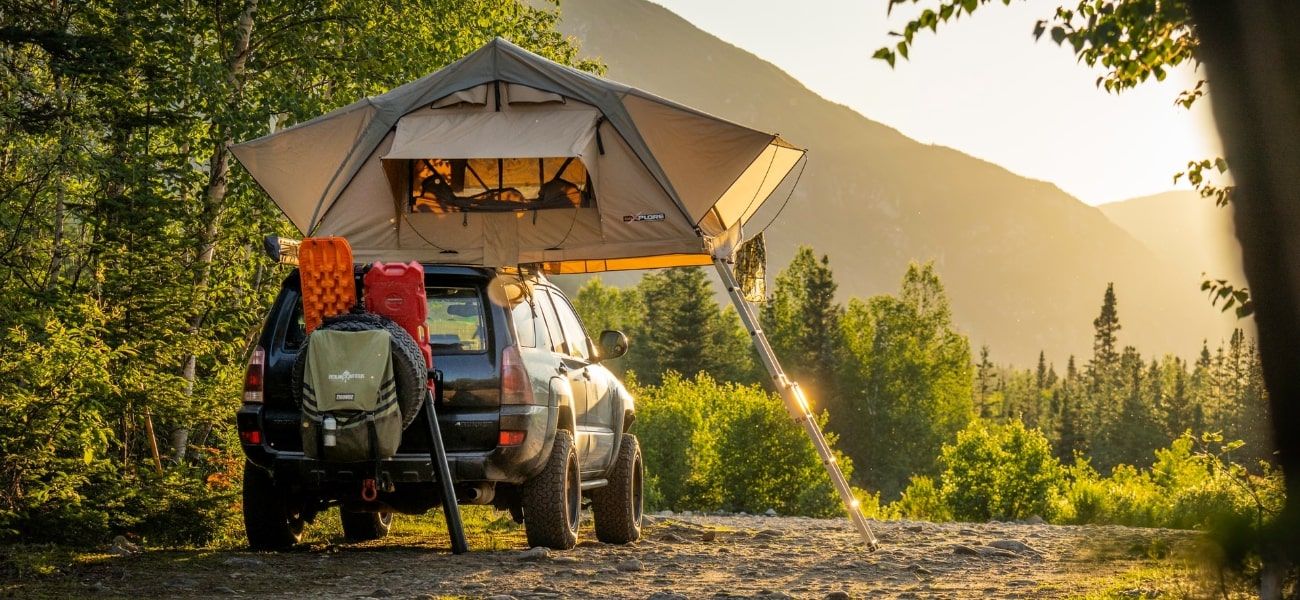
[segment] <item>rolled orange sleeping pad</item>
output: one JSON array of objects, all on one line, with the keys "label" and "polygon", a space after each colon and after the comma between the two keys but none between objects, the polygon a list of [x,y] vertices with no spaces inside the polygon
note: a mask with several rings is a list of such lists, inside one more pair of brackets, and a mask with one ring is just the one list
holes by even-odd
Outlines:
[{"label": "rolled orange sleeping pad", "polygon": [[304,320],[306,332],[310,333],[320,326],[325,317],[348,313],[357,303],[352,251],[346,239],[341,237],[303,238],[299,251],[299,266]]}]

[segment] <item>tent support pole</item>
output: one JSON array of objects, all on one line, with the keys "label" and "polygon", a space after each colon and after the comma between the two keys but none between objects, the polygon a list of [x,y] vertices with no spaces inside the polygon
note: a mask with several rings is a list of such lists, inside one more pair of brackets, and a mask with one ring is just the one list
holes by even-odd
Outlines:
[{"label": "tent support pole", "polygon": [[861,536],[869,551],[875,551],[879,544],[862,514],[849,486],[797,382],[791,381],[785,374],[749,303],[743,296],[729,261],[715,256],[713,261],[744,326],[749,333],[760,358],[784,400],[788,412],[804,429],[810,438],[844,505],[850,521]]}]

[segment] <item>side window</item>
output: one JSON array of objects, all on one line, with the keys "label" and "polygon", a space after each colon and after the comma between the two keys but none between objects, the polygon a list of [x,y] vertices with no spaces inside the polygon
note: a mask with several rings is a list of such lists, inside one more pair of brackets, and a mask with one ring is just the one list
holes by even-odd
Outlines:
[{"label": "side window", "polygon": [[570,355],[585,360],[590,360],[591,356],[586,334],[578,318],[569,304],[562,296],[557,295],[553,298]]},{"label": "side window", "polygon": [[551,350],[564,354],[568,354],[567,350],[564,345],[564,339],[559,326],[559,321],[549,295],[544,288],[535,288],[534,299],[544,327],[545,336]]},{"label": "side window", "polygon": [[515,330],[517,344],[522,347],[529,348],[536,348],[538,340],[536,321],[541,318],[539,314],[535,316],[535,311],[540,312],[535,303],[530,302],[528,298],[523,298],[510,310]]}]

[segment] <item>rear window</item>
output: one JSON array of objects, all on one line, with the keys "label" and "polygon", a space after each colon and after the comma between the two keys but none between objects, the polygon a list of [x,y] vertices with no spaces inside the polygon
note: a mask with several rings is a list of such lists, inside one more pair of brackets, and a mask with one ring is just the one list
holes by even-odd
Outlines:
[{"label": "rear window", "polygon": [[483,306],[479,292],[476,288],[445,287],[431,287],[427,289],[428,313],[427,324],[431,346],[434,353],[439,354],[478,353],[486,351]]}]

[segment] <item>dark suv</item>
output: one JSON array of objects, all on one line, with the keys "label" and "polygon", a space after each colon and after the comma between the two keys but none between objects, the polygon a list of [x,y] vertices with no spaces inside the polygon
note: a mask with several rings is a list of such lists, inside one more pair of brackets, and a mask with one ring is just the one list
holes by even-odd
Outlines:
[{"label": "dark suv", "polygon": [[[541,276],[476,267],[426,265],[424,271],[429,310],[427,323],[434,357],[437,415],[459,503],[492,504],[525,525],[529,545],[568,549],[575,544],[583,497],[590,499],[598,540],[624,544],[640,537],[643,469],[637,439],[628,431],[634,420],[633,398],[602,362],[625,354],[628,340],[621,332],[605,331],[594,344],[565,296]],[[304,524],[332,506],[339,506],[345,537],[354,542],[386,536],[394,512],[420,514],[441,505],[439,489],[430,459],[430,441],[426,410],[405,430],[397,454],[376,464],[332,463],[308,459],[302,451],[301,414],[291,389],[292,369],[305,337],[297,271],[285,280],[267,318],[249,364],[243,404],[236,417],[246,456],[243,506],[248,542],[253,549],[284,549],[298,542]],[[361,479],[377,475],[392,484],[372,502],[361,499]]]}]

